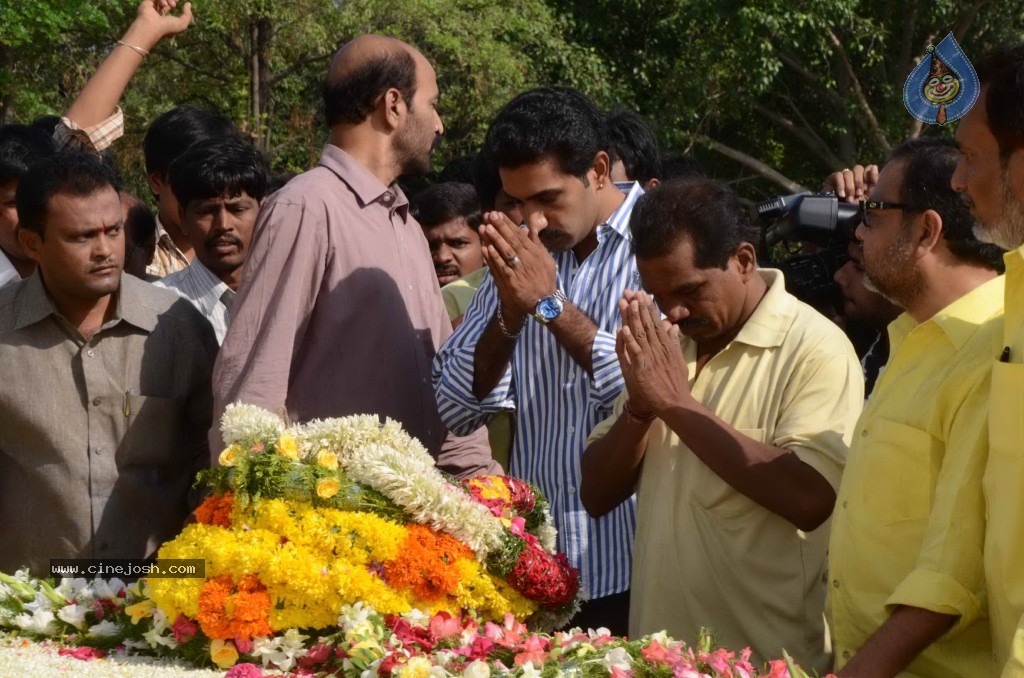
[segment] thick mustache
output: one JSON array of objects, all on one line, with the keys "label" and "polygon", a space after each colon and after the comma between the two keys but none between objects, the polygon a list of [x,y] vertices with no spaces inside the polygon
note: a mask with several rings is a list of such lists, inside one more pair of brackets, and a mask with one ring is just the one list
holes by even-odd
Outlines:
[{"label": "thick mustache", "polygon": [[688,318],[679,321],[675,324],[682,329],[692,329],[708,325],[710,321],[705,318]]},{"label": "thick mustache", "polygon": [[111,259],[93,265],[90,269],[90,272],[94,272],[109,268],[115,268],[117,264],[116,260]]},{"label": "thick mustache", "polygon": [[238,237],[228,234],[219,234],[209,238],[204,242],[208,248],[222,243],[230,243],[242,249],[242,241]]}]

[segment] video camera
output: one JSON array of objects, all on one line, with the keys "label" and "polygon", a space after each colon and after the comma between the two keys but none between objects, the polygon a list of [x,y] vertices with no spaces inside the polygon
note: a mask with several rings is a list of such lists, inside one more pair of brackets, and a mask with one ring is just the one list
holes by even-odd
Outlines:
[{"label": "video camera", "polygon": [[[842,202],[833,194],[800,193],[786,196],[777,196],[756,204],[756,210],[763,223],[763,249],[760,257],[769,265],[783,271],[788,291],[818,309],[841,308],[840,292],[832,279],[834,275],[848,260],[848,244],[855,229],[863,218],[859,206]],[[795,252],[787,246],[796,242],[805,243],[803,250]]]}]

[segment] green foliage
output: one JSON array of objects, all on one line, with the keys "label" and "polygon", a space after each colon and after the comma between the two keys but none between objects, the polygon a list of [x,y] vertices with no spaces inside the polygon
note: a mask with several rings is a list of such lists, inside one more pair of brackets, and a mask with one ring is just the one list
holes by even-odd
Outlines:
[{"label": "green foliage", "polygon": [[[269,153],[275,172],[301,172],[316,163],[326,132],[320,109],[321,84],[331,55],[341,43],[367,31],[392,35],[416,45],[436,65],[442,92],[440,108],[447,131],[434,166],[477,148],[493,115],[517,93],[540,84],[572,85],[604,105],[634,107],[653,124],[665,149],[694,152],[713,175],[735,182],[749,198],[779,192],[751,162],[740,164],[712,150],[707,138],[738,151],[802,185],[816,188],[827,173],[854,163],[882,161],[888,149],[909,135],[950,131],[915,124],[902,105],[902,82],[926,48],[954,30],[969,57],[976,59],[997,44],[1024,40],[1024,2],[965,3],[954,0],[893,3],[880,0],[749,0],[527,0],[501,4],[483,0],[255,0],[241,4],[194,0],[195,24],[183,34],[157,48],[134,79],[123,101],[129,128],[116,153],[129,189],[147,196],[140,147],[145,127],[156,115],[177,104],[196,103],[229,115]],[[64,110],[135,14],[136,0],[37,0],[0,3],[0,122],[22,122]]]}]

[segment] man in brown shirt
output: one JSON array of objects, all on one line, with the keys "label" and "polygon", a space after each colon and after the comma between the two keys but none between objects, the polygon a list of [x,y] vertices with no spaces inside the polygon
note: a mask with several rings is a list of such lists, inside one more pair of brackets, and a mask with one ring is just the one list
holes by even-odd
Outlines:
[{"label": "man in brown shirt", "polygon": [[123,215],[110,170],[90,154],[72,153],[46,160],[31,169],[20,184],[17,199],[20,245],[38,266],[29,278],[0,289],[0,518],[3,524],[0,572],[28,565],[35,575],[48,575],[50,558],[143,558],[178,532],[191,509],[189,494],[196,471],[210,462],[206,437],[211,421],[210,377],[217,347],[212,328],[187,300],[123,274]]},{"label": "man in brown shirt", "polygon": [[[328,75],[325,99],[330,138],[317,167],[293,179],[265,202],[257,222],[249,255],[214,377],[217,416],[230,402],[243,401],[277,412],[283,409],[296,421],[368,412],[396,419],[437,458],[442,468],[458,475],[500,469],[491,459],[484,428],[462,439],[449,434],[439,417],[431,383],[431,364],[434,354],[452,330],[436,281],[428,248],[420,226],[409,213],[408,199],[394,181],[399,175],[425,173],[429,168],[431,149],[444,128],[435,109],[438,95],[435,72],[424,56],[410,46],[392,38],[368,35],[352,40],[336,54]],[[214,455],[219,451],[220,435],[217,430],[210,432]]]}]

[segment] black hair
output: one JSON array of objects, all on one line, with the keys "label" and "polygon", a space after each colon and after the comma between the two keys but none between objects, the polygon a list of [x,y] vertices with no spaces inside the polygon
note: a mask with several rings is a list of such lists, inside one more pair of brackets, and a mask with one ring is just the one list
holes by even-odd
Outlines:
[{"label": "black hair", "polygon": [[342,78],[327,80],[324,85],[323,94],[326,120],[329,126],[341,123],[358,124],[366,120],[388,89],[394,88],[399,91],[410,110],[416,90],[416,62],[409,50],[397,48],[367,60]]},{"label": "black hair", "polygon": [[978,62],[976,70],[981,84],[988,86],[985,101],[989,127],[998,142],[1001,160],[1004,165],[1013,152],[1024,147],[1024,44],[1011,47],[1003,47],[990,53]]},{"label": "black hair", "polygon": [[569,88],[541,87],[518,95],[501,110],[488,129],[484,143],[484,156],[497,167],[512,169],[537,162],[548,156],[554,157],[561,172],[579,177],[586,183],[586,175],[598,153],[607,149],[607,132],[604,114],[591,100],[576,90]]},{"label": "black hair", "polygon": [[438,175],[437,183],[455,182],[473,185],[476,191],[482,211],[491,211],[495,209],[495,199],[498,192],[502,187],[500,175],[496,167],[487,160],[481,153],[477,152],[461,156],[450,161]]},{"label": "black hair", "polygon": [[145,203],[133,196],[129,196],[133,201],[130,207],[126,210],[126,214],[124,226],[126,235],[136,247],[141,246],[155,236],[156,230],[156,221],[154,213]]},{"label": "black hair", "polygon": [[261,201],[267,194],[270,177],[266,161],[256,147],[237,136],[213,139],[193,146],[175,160],[170,169],[169,178],[171,189],[183,209],[192,201],[205,200],[222,196],[235,197],[244,192],[257,201]]},{"label": "black hair", "polygon": [[656,137],[651,129],[637,113],[631,110],[621,109],[608,112],[606,121],[608,140],[607,150],[611,161],[621,160],[628,178],[643,185],[652,179],[661,179],[660,153]]},{"label": "black hair", "polygon": [[90,196],[107,187],[117,191],[119,187],[113,170],[94,154],[78,151],[65,151],[42,160],[34,164],[22,178],[16,194],[16,206],[20,227],[33,231],[44,237],[46,214],[52,197],[59,193],[79,197]]},{"label": "black hair", "polygon": [[176,159],[193,145],[209,140],[231,136],[240,136],[240,131],[231,121],[221,115],[195,105],[182,105],[174,108],[158,116],[149,127],[144,137],[143,148],[146,169],[147,173],[156,173],[163,177],[167,177],[170,167]]},{"label": "black hair", "polygon": [[32,164],[55,154],[56,150],[52,137],[36,127],[12,124],[0,126],[0,184],[22,179]]},{"label": "black hair", "polygon": [[475,187],[469,183],[451,182],[436,184],[415,194],[410,200],[411,212],[424,228],[430,228],[457,218],[465,218],[470,228],[475,231],[482,223],[482,219],[480,203]]},{"label": "black hair", "polygon": [[39,129],[51,137],[54,135],[57,125],[60,124],[61,118],[55,115],[45,115],[37,118],[30,123],[31,127]]},{"label": "black hair", "polygon": [[699,162],[691,156],[680,153],[675,153],[662,156],[660,177],[662,181],[667,181],[675,179],[692,178],[701,178],[706,176]]},{"label": "black hair", "polygon": [[665,255],[683,235],[689,235],[694,247],[696,267],[725,269],[730,258],[742,243],[749,243],[757,249],[760,243],[760,230],[751,220],[749,212],[735,192],[723,183],[704,178],[671,180],[662,183],[640,198],[633,209],[630,220],[633,252],[639,258],[652,258]]},{"label": "black hair", "polygon": [[960,260],[979,264],[1000,272],[1004,269],[1002,249],[995,245],[978,241],[973,232],[975,221],[961,195],[951,187],[951,181],[959,159],[956,143],[948,137],[925,136],[909,140],[896,147],[890,154],[889,162],[905,162],[900,201],[910,206],[915,211],[933,210],[939,214],[942,220],[943,237],[952,253]]}]

